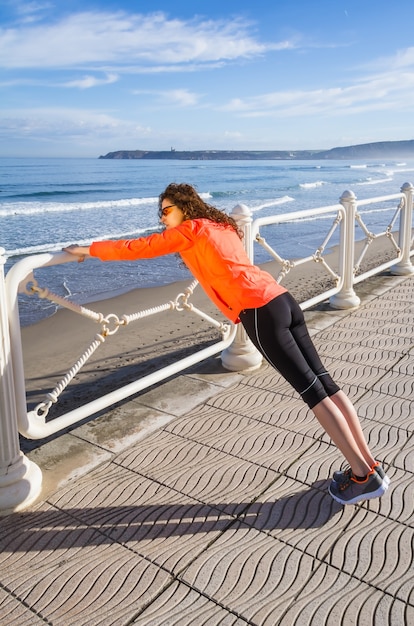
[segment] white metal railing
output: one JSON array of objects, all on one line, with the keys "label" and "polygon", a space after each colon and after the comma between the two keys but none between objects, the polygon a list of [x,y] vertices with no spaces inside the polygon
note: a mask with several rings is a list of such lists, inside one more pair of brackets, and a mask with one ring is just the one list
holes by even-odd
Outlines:
[{"label": "white metal railing", "polygon": [[[252,237],[280,264],[281,268],[277,280],[281,283],[293,268],[309,263],[321,264],[336,284],[335,287],[316,296],[310,299],[300,303],[302,310],[307,309],[339,292],[343,284],[343,274],[340,269],[338,273],[332,268],[326,260],[323,254],[329,242],[338,227],[343,233],[343,227],[346,223],[346,212],[344,206],[339,204],[330,206],[296,212],[290,214],[265,218],[259,218],[253,221],[252,226]],[[323,215],[333,215],[331,224],[327,232],[319,246],[315,247],[315,252],[311,255],[301,258],[289,259],[285,259],[280,256],[275,249],[268,245],[265,238],[261,235],[260,230],[261,226],[291,222],[296,222]]]},{"label": "white metal railing", "polygon": [[[340,204],[277,216],[259,218],[252,221],[252,238],[262,246],[282,266],[277,280],[281,281],[292,269],[306,263],[314,263],[321,264],[336,283],[335,287],[301,303],[301,309],[306,309],[329,298],[333,308],[347,308],[359,305],[359,299],[353,290],[353,286],[369,277],[394,266],[394,273],[409,273],[411,267],[410,256],[414,253],[411,249],[412,245],[412,236],[413,192],[412,185],[406,184],[400,193],[360,200],[350,191],[344,192],[340,199]],[[266,243],[260,232],[261,226],[299,221],[330,214],[335,214],[331,225],[325,237],[312,255],[294,260],[284,259]],[[390,223],[384,232],[372,233],[365,223],[363,214],[360,209],[380,203],[399,202]],[[395,252],[395,257],[363,273],[358,274],[362,262],[371,244],[381,238],[387,238],[391,243]],[[323,255],[326,248],[335,231],[339,226],[341,233],[339,249],[339,269],[338,274],[330,267]],[[359,257],[355,259],[355,225],[359,226],[365,236],[364,245]],[[398,243],[395,238],[395,223],[399,217]]]},{"label": "white metal railing", "polygon": [[[280,282],[293,268],[306,263],[317,263],[323,266],[336,283],[335,287],[300,303],[301,308],[305,310],[329,298],[332,308],[343,309],[359,306],[360,300],[354,289],[354,285],[361,281],[390,268],[393,274],[407,275],[414,272],[410,257],[414,255],[413,244],[413,204],[414,186],[410,183],[405,183],[399,193],[362,200],[358,200],[352,191],[345,191],[339,200],[339,204],[286,214],[253,219],[252,214],[248,207],[242,204],[235,207],[231,215],[244,231],[246,251],[253,262],[255,254],[254,243],[259,244],[281,265],[281,270],[277,278]],[[313,254],[300,259],[284,259],[268,244],[260,231],[261,227],[303,220],[324,215],[332,215],[332,223]],[[261,358],[249,340],[243,328],[238,327],[234,341],[223,353],[221,358],[224,366],[231,370],[257,366],[261,362]],[[395,202],[397,206],[390,223],[384,232],[374,234],[368,230],[359,209],[380,202]],[[396,253],[394,258],[358,275],[359,267],[372,241],[381,237],[390,239]],[[336,228],[340,228],[339,259],[339,268],[337,273],[330,267],[323,254]],[[359,257],[355,263],[355,225],[360,227],[365,235],[365,245]],[[394,227],[398,217],[399,223],[396,242],[394,231]]]},{"label": "white metal railing", "polygon": [[[34,269],[74,261],[73,256],[65,253],[29,256],[13,266],[4,281],[4,250],[0,249],[0,483],[0,511],[18,510],[27,506],[38,496],[41,486],[41,471],[19,451],[18,432],[29,438],[43,438],[171,376],[221,351],[223,366],[232,371],[256,367],[262,360],[240,326],[218,322],[193,306],[188,301],[196,282],[192,284],[184,294],[179,294],[174,302],[128,316],[104,315],[58,297],[46,288],[39,287],[34,276]],[[244,242],[250,258],[254,261],[254,244],[258,243],[282,266],[277,280],[282,280],[293,268],[306,263],[320,263],[337,285],[300,304],[305,309],[329,298],[334,308],[349,308],[359,305],[359,300],[353,288],[356,283],[389,267],[394,274],[408,275],[414,272],[411,257],[413,253],[413,184],[405,183],[400,193],[359,201],[351,191],[344,192],[338,204],[315,209],[253,220],[247,206],[239,205],[233,209],[232,215],[244,232]],[[47,411],[83,364],[107,337],[116,333],[120,327],[130,322],[169,309],[194,311],[222,331],[222,340],[148,376],[127,385],[46,423]],[[20,325],[18,307],[18,292],[22,289],[50,299],[87,317],[100,325],[100,330],[89,347],[60,383],[34,411],[27,412]],[[300,259],[284,259],[266,241],[260,231],[261,227],[332,214],[332,223],[313,254]],[[385,232],[375,234],[369,231],[359,209],[368,205],[385,201],[398,202],[394,217]],[[357,275],[362,260],[372,241],[380,237],[388,237],[396,250],[395,258],[362,274]],[[323,253],[336,229],[340,231],[338,272],[332,268]],[[365,246],[355,263],[355,224],[361,228],[365,236]],[[393,229],[398,218],[399,224],[396,241]]]},{"label": "white metal railing", "polygon": [[[184,293],[178,294],[175,300],[150,309],[132,314],[119,316],[113,313],[105,315],[70,301],[54,294],[47,289],[39,287],[33,273],[34,269],[42,267],[77,261],[70,253],[56,253],[30,256],[15,264],[6,276],[6,290],[11,342],[11,352],[14,375],[18,426],[20,434],[30,439],[40,439],[51,435],[93,414],[173,375],[192,365],[222,351],[232,342],[235,334],[234,325],[217,321],[201,311],[188,301],[198,283],[194,280]],[[47,422],[46,418],[52,404],[56,403],[60,395],[91,356],[108,338],[114,335],[123,327],[134,321],[169,310],[194,312],[222,332],[222,340],[172,364],[111,392]],[[46,393],[45,400],[37,405],[34,410],[27,412],[24,368],[18,308],[18,293],[23,291],[29,295],[35,293],[41,297],[46,298],[87,318],[100,326],[91,343],[52,392]]]}]

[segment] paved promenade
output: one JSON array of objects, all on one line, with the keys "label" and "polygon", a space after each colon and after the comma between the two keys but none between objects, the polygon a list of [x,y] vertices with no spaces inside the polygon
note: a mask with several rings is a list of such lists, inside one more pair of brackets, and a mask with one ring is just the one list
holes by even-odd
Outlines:
[{"label": "paved promenade", "polygon": [[309,328],[330,372],[355,402],[371,447],[386,468],[392,484],[384,497],[346,508],[334,502],[326,490],[332,474],[342,459],[312,415],[285,382],[267,364],[250,373],[225,373],[218,358],[187,371],[81,426],[29,452],[45,473],[43,498],[28,510],[0,518],[0,626],[237,626],[407,626],[414,625],[414,277],[377,276],[356,287],[363,304],[353,311],[334,311],[323,305],[306,313]]}]

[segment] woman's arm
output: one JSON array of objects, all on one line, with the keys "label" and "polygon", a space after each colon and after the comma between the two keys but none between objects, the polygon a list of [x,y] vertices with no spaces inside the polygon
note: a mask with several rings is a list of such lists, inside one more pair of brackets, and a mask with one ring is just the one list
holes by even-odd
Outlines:
[{"label": "woman's arm", "polygon": [[67,252],[73,255],[78,257],[78,262],[82,262],[84,261],[86,256],[90,256],[89,247],[90,246],[80,246],[76,244],[73,244],[65,248],[63,248],[63,251]]},{"label": "woman's arm", "polygon": [[146,237],[128,240],[113,240],[95,241],[89,247],[72,244],[63,250],[79,257],[79,262],[83,261],[86,256],[96,257],[104,261],[127,261],[147,258],[151,258],[168,254],[185,251],[194,245],[194,240],[197,234],[198,228],[196,224],[197,220],[187,220],[177,227],[165,230],[160,233],[155,233]]}]

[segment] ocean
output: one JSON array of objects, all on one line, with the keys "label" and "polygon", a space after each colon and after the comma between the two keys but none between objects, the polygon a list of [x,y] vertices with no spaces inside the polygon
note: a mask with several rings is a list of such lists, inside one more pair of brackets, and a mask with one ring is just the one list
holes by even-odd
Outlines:
[{"label": "ocean", "polygon": [[[247,205],[255,218],[336,204],[344,191],[350,189],[361,199],[397,193],[403,184],[414,180],[414,161],[393,161],[373,162],[351,161],[216,161],[140,160],[0,158],[0,246],[6,250],[6,274],[12,265],[27,255],[59,251],[70,243],[89,244],[92,240],[141,237],[159,230],[157,214],[159,193],[171,182],[186,182],[194,185],[205,200],[228,213],[239,203]],[[93,258],[82,264],[70,263],[36,271],[37,282],[62,296],[69,297],[79,303],[85,303],[141,287],[158,286],[191,277],[174,254],[156,259],[118,263],[103,263]],[[319,234],[330,227],[322,219],[275,227],[269,237],[269,243],[276,246],[280,255],[292,258],[310,255],[324,238]],[[56,312],[56,306],[38,298],[21,295],[19,302],[21,322],[24,327]],[[380,232],[388,226],[396,207],[388,204],[372,207],[365,219],[372,232]],[[255,262],[270,260],[265,252],[258,249]]]}]

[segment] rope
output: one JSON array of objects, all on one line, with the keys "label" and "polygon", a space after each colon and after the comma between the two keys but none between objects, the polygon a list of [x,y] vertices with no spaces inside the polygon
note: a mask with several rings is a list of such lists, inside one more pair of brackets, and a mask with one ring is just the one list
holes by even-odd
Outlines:
[{"label": "rope", "polygon": [[398,205],[391,221],[384,232],[376,234],[369,231],[358,211],[355,216],[356,221],[366,236],[364,246],[356,263],[354,269],[354,276],[359,270],[362,262],[366,254],[368,249],[374,240],[382,236],[388,237],[398,256],[401,252],[401,249],[395,239],[392,232],[396,220],[404,206],[404,198],[402,198]]},{"label": "rope", "polygon": [[123,315],[121,319],[127,324],[133,321],[136,321],[145,317],[165,311],[170,309],[170,310],[175,308],[174,302],[169,302],[169,303],[162,305],[157,306],[143,311],[132,314],[127,315]]},{"label": "rope", "polygon": [[95,321],[101,323],[103,319],[103,315],[90,310],[82,306],[72,302],[52,292],[46,288],[39,288],[35,280],[31,288],[32,292],[37,294],[40,298],[44,299],[48,299],[56,304],[60,305]]},{"label": "rope", "polygon": [[39,287],[32,275],[30,289],[27,293],[36,294],[41,298],[49,300],[61,306],[101,324],[101,331],[95,336],[94,340],[54,389],[45,396],[45,400],[35,407],[34,411],[39,417],[46,418],[51,406],[58,401],[59,397],[67,387],[80,370],[104,341],[107,336],[114,335],[121,326],[125,326],[134,321],[165,311],[171,310],[182,311],[186,310],[195,313],[221,331],[223,338],[229,331],[230,325],[214,319],[188,302],[198,283],[195,279],[183,292],[178,294],[175,300],[164,304],[131,314],[126,314],[119,318],[116,314],[110,313],[105,316],[101,313],[93,311],[55,294],[46,288]]},{"label": "rope", "polygon": [[323,253],[326,247],[342,220],[342,216],[340,212],[338,212],[323,242],[319,247],[314,254],[308,257],[294,261],[282,258],[266,241],[266,239],[257,232],[256,241],[280,264],[281,268],[276,279],[280,283],[289,273],[293,268],[311,261],[320,264],[334,279],[337,285],[339,282],[340,278],[336,272],[332,269],[323,257]]},{"label": "rope", "polygon": [[87,350],[85,351],[55,388],[45,396],[47,402],[42,402],[35,407],[34,412],[40,416],[46,417],[52,404],[57,402],[59,397],[83,366],[93,354],[100,345],[105,341],[105,337],[100,334],[97,334],[94,340]]}]

